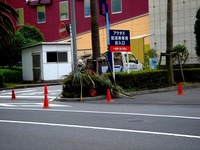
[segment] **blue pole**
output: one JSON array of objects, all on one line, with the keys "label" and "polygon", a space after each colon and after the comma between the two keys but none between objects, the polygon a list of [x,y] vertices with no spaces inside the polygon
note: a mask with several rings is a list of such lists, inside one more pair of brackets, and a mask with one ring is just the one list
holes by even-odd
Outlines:
[{"label": "blue pole", "polygon": [[[113,67],[112,62],[112,53],[110,51],[110,23],[109,18],[108,3],[107,5],[106,0],[99,0],[99,3],[100,15],[104,16],[106,19],[106,27],[107,41],[108,54],[107,55],[109,64],[110,64],[111,69],[113,68],[112,65]],[[105,7],[105,12],[104,14],[102,8],[103,4]],[[110,69],[109,70],[110,72]]]}]

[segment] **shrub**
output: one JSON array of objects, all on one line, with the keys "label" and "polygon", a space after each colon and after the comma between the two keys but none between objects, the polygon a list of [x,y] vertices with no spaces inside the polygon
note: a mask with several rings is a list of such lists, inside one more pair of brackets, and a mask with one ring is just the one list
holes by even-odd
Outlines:
[{"label": "shrub", "polygon": [[4,87],[4,79],[3,74],[0,74],[0,88]]},{"label": "shrub", "polygon": [[[172,86],[168,84],[168,79],[167,70],[152,70],[150,71],[143,71],[127,73],[126,72],[118,73],[117,72],[115,76],[117,85],[121,86],[123,89],[136,90],[153,89],[162,88]],[[184,76],[185,78],[185,82],[200,82],[200,68],[190,68],[188,69],[183,69]],[[174,72],[174,78],[176,83],[181,82],[182,82],[182,78],[180,69],[175,69]],[[108,74],[109,78],[112,78],[111,74]]]},{"label": "shrub", "polygon": [[[187,69],[183,69],[183,71],[184,77],[186,82],[200,82],[200,68],[189,68]],[[174,69],[174,77],[176,82],[182,82],[182,78],[180,69],[176,69],[175,71]]]},{"label": "shrub", "polygon": [[194,32],[196,40],[196,44],[195,48],[196,52],[196,55],[200,57],[200,8],[199,8],[196,14],[196,19],[194,27]]},{"label": "shrub", "polygon": [[[108,88],[110,88],[112,93],[110,94],[125,94],[123,90],[123,89],[131,91],[135,90],[154,89],[162,88],[171,86],[168,82],[168,75],[167,70],[152,70],[148,71],[134,71],[129,73],[125,72],[119,72],[115,74],[115,77],[116,83],[112,84],[113,78],[111,73],[107,73],[100,76],[98,75],[92,75],[88,76],[85,74],[79,74],[79,75],[78,79],[76,76],[77,81],[75,83],[74,76],[69,77],[65,80],[63,88],[63,97],[81,97],[80,94],[81,89],[80,85],[80,81],[82,80],[83,86],[82,90],[83,90],[82,95],[83,97],[88,96],[90,96],[89,91],[91,88],[95,88],[97,92],[97,95],[105,95]],[[200,82],[200,68],[185,68],[187,69],[183,69],[185,80],[187,82]],[[174,72],[174,76],[175,82],[182,82],[182,78],[180,69],[175,69]]]},{"label": "shrub", "polygon": [[[173,47],[173,51],[177,53],[178,54],[180,54],[180,58],[181,64],[184,64],[188,61],[189,57],[189,53],[186,46],[182,45],[178,44],[180,45],[177,45]],[[173,63],[178,64],[179,64],[179,55],[175,55],[177,54],[173,55]]]},{"label": "shrub", "polygon": [[22,81],[22,72],[20,68],[20,70],[16,70],[4,69],[0,69],[0,73],[3,74],[4,78],[4,82],[9,83],[18,83]]},{"label": "shrub", "polygon": [[129,73],[116,73],[116,83],[120,86],[125,89],[134,89],[138,90],[145,89],[154,89],[162,87],[166,87],[170,85],[168,84],[167,80],[168,78],[166,72],[167,71],[162,70],[160,71],[154,70],[152,71],[146,71],[132,72],[128,74]]}]

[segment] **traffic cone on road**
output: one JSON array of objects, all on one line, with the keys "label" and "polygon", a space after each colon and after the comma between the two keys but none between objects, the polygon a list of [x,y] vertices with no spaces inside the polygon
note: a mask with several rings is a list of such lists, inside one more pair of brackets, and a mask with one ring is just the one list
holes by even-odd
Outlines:
[{"label": "traffic cone on road", "polygon": [[46,83],[44,86],[44,94],[48,94],[48,91]]},{"label": "traffic cone on road", "polygon": [[182,95],[183,93],[182,89],[182,85],[181,82],[179,82],[178,87],[178,95]]},{"label": "traffic cone on road", "polygon": [[112,102],[111,93],[110,94],[110,89],[107,89],[107,97],[106,102]]},{"label": "traffic cone on road", "polygon": [[43,108],[48,109],[49,107],[48,97],[47,94],[44,94],[44,103]]},{"label": "traffic cone on road", "polygon": [[15,100],[16,100],[16,98],[15,93],[13,88],[12,90],[12,98],[10,99]]}]

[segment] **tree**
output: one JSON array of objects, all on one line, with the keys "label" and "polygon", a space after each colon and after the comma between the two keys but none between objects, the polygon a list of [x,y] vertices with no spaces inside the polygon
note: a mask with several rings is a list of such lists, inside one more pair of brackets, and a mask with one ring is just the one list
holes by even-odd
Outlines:
[{"label": "tree", "polygon": [[3,66],[9,66],[10,69],[16,62],[21,61],[21,52],[20,48],[22,47],[31,45],[44,41],[44,38],[42,34],[35,26],[25,25],[24,25],[16,31],[16,33],[10,36],[10,42],[8,42],[2,46],[0,58],[0,65]]},{"label": "tree", "polygon": [[173,69],[173,64],[171,52],[173,51],[173,4],[172,0],[167,0],[167,31],[166,36],[167,34],[166,41],[167,46],[166,53],[167,53],[166,58],[166,63],[168,71],[168,75],[169,79],[168,78],[169,84],[174,84]]},{"label": "tree", "polygon": [[181,64],[184,64],[188,61],[189,57],[189,53],[186,46],[184,45],[179,45],[181,44],[174,46],[173,48],[173,52],[177,53],[173,55],[173,63],[178,64],[179,64],[179,57],[180,55],[180,60]]},{"label": "tree", "polygon": [[12,33],[13,35],[15,31],[15,28],[12,21],[11,20],[10,16],[14,17],[16,20],[18,16],[18,14],[13,7],[6,3],[5,0],[0,0],[0,42],[1,40],[0,44],[0,48],[2,47],[3,43],[10,42],[11,40]]},{"label": "tree", "polygon": [[42,42],[44,41],[44,37],[42,33],[41,33],[39,29],[34,26],[32,26],[27,24],[25,25],[24,25],[17,30],[22,34],[25,39],[30,41],[31,40],[38,42]]},{"label": "tree", "polygon": [[24,46],[26,45],[25,40],[25,39],[21,34],[20,32],[17,32],[11,36],[10,42],[7,42],[7,43],[3,45],[2,50],[2,52],[0,56],[0,65],[3,66],[8,66],[10,68],[16,63],[20,61],[21,61],[21,52],[19,48]]},{"label": "tree", "polygon": [[200,8],[199,8],[196,14],[196,19],[197,19],[194,26],[194,33],[196,34],[195,38],[196,36],[196,47],[195,48],[197,56],[199,56],[200,58]]},{"label": "tree", "polygon": [[[97,60],[98,57],[100,57],[100,47],[99,32],[98,21],[97,6],[97,0],[90,0],[91,16],[91,33],[92,45],[93,59],[96,60]],[[93,67],[95,72],[96,72],[96,66],[94,62]],[[95,62],[97,61],[93,61]]]}]

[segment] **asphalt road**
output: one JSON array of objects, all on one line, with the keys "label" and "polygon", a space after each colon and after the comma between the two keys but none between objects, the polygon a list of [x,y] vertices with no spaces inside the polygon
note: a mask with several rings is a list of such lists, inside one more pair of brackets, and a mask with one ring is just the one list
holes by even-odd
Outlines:
[{"label": "asphalt road", "polygon": [[[176,91],[146,94],[144,95],[137,95],[135,99],[122,98],[114,99],[112,103],[106,103],[105,100],[88,101],[80,102],[66,102],[50,101],[50,109],[43,109],[42,106],[43,98],[34,98],[35,95],[30,98],[26,97],[18,98],[14,101],[2,96],[0,99],[0,150],[7,150],[12,149],[19,150],[35,149],[62,150],[120,150],[158,150],[162,149],[179,150],[199,150],[200,146],[200,93],[198,88],[184,90],[184,95],[177,95]],[[58,90],[58,87],[54,88]]]}]

